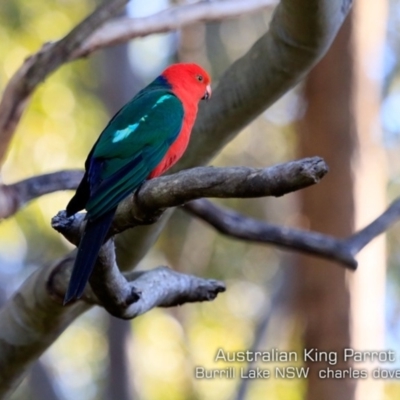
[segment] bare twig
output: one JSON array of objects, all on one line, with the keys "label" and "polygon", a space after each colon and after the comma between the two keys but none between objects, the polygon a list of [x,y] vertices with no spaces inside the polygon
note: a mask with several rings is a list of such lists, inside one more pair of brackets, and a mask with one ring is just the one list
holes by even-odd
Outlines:
[{"label": "bare twig", "polygon": [[9,217],[15,213],[30,201],[43,195],[62,190],[76,189],[83,175],[83,172],[79,170],[66,170],[53,173],[37,176],[9,185],[0,185],[0,217],[1,219]]},{"label": "bare twig", "polygon": [[376,237],[383,233],[387,230],[395,223],[400,219],[400,198],[392,202],[392,203],[385,212],[364,228],[358,232],[344,240],[352,254],[355,255],[371,241]]},{"label": "bare twig", "polygon": [[242,15],[259,11],[268,7],[275,6],[278,2],[274,0],[227,0],[215,2],[203,1],[193,4],[175,6],[145,18],[132,18],[124,17],[108,23],[103,27],[97,30],[72,56],[74,58],[85,56],[100,48],[121,43],[134,38],[156,33],[161,33],[176,30],[196,22],[206,22],[219,21],[225,19],[237,17]]},{"label": "bare twig", "polygon": [[8,146],[16,127],[25,108],[30,95],[38,84],[43,81],[46,77],[60,66],[69,60],[71,54],[99,27],[106,21],[116,15],[129,0],[113,0],[104,3],[99,7],[88,17],[73,29],[61,41],[45,44],[40,51],[25,60],[25,62],[8,83],[4,91],[0,104],[0,164],[3,162]]},{"label": "bare twig", "polygon": [[243,215],[235,211],[218,206],[205,199],[200,199],[188,203],[184,206],[185,210],[208,223],[220,232],[232,237],[253,242],[269,243],[310,254],[335,261],[351,269],[356,269],[357,263],[355,256],[369,243],[375,238],[387,230],[400,219],[400,198],[394,201],[385,212],[364,228],[350,236],[343,239],[336,238],[329,235],[297,229],[290,228],[269,224]]},{"label": "bare twig", "polygon": [[348,268],[355,269],[357,264],[351,251],[342,240],[324,234],[270,224],[243,215],[235,211],[218,206],[205,199],[201,199],[189,203],[185,205],[184,209],[205,221],[222,233],[243,240],[254,242],[274,244],[288,249],[300,251],[336,261]]}]

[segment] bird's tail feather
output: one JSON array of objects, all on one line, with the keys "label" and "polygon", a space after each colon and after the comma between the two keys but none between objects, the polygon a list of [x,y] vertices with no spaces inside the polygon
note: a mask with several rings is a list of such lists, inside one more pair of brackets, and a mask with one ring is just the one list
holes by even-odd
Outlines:
[{"label": "bird's tail feather", "polygon": [[100,249],[111,225],[116,209],[116,207],[94,220],[87,219],[85,230],[81,239],[72,273],[67,291],[64,298],[64,305],[72,300],[80,298],[90,277]]}]

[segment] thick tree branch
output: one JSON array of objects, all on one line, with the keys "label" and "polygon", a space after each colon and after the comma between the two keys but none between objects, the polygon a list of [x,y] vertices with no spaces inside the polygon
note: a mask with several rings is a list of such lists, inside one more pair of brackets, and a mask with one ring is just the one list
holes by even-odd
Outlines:
[{"label": "thick tree branch", "polygon": [[0,333],[0,398],[8,398],[23,378],[26,371],[32,362],[36,360],[75,318],[89,308],[88,304],[81,302],[75,304],[67,309],[51,295],[48,289],[48,282],[54,268],[68,265],[72,266],[74,258],[67,257],[53,265],[39,269],[27,279],[17,292],[0,310],[0,322],[1,326]]},{"label": "thick tree branch", "polygon": [[191,167],[207,163],[248,124],[301,79],[322,57],[330,46],[345,18],[352,2],[348,0],[282,0],[277,7],[267,33],[260,38],[244,56],[231,65],[221,78],[217,87],[213,92],[213,96],[209,103],[200,105],[200,113],[188,149],[182,159],[177,165],[175,170]]},{"label": "thick tree branch", "polygon": [[[75,251],[71,254],[47,267],[40,268],[29,277],[18,291],[0,310],[0,398],[7,398],[19,384],[30,364],[38,358],[58,337],[69,324],[77,317],[98,301],[89,288],[85,292],[88,302],[77,302],[66,307],[62,306],[62,300],[75,257]],[[217,281],[204,279],[177,273],[165,267],[161,267],[150,271],[133,273],[127,276],[127,282],[134,282],[135,287],[141,292],[141,299],[130,307],[125,317],[132,318],[145,312],[156,306],[168,307],[189,302],[212,300],[219,293],[225,290],[224,284]]]},{"label": "thick tree branch", "polygon": [[15,213],[29,202],[43,195],[62,190],[71,190],[76,189],[83,175],[83,172],[78,170],[66,170],[53,173],[37,176],[9,185],[0,185],[0,219],[9,217]]},{"label": "thick tree branch", "polygon": [[227,167],[223,168],[205,167],[199,167],[182,171],[178,173],[147,182],[140,188],[140,203],[145,207],[151,209],[157,209],[179,205],[195,198],[206,197],[224,198],[228,197],[247,198],[270,196],[278,197],[291,192],[296,191],[317,183],[328,171],[328,167],[321,157],[313,157],[285,163],[266,168],[260,169],[245,167]]},{"label": "thick tree branch", "polygon": [[[190,182],[190,199],[185,198],[186,194],[182,192],[182,187],[176,187],[176,181],[166,177],[158,180],[156,185],[146,184],[141,188],[150,194],[144,196],[143,203],[150,197],[152,204],[144,204],[146,207],[155,209],[163,207],[157,204],[153,192],[155,191],[163,196],[161,201],[162,205],[168,200],[171,208],[174,202],[179,205],[186,201],[193,199],[196,191],[200,193],[197,197],[202,197],[203,190],[207,189],[208,197],[226,197],[224,194],[229,186],[240,184],[242,192],[236,191],[237,197],[254,197],[268,195],[279,196],[279,191],[287,192],[293,190],[297,190],[318,181],[325,173],[327,168],[322,159],[317,157],[310,159],[284,164],[263,171],[264,176],[259,177],[259,170],[248,168],[239,168],[233,167],[224,171],[210,167],[196,170],[192,172],[185,172],[181,175],[177,175],[180,185],[184,185],[183,178]],[[62,190],[72,190],[76,189],[83,175],[83,171],[77,170],[65,170],[58,172],[36,176],[10,185],[0,185],[0,218],[7,218],[15,213],[30,201],[43,195]],[[268,186],[258,187],[264,179],[268,179]],[[228,171],[231,180],[226,180]],[[241,184],[247,179],[247,185]],[[259,189],[260,194],[256,194]]]},{"label": "thick tree branch", "polygon": [[[120,203],[115,216],[110,234],[120,233],[127,229],[138,225],[154,223],[165,209],[181,205],[189,201],[203,197],[232,198],[279,196],[307,187],[316,183],[327,173],[327,166],[319,156],[277,165],[269,168],[259,169],[244,167],[229,167],[225,168],[201,167],[185,170],[178,173],[146,181],[139,190]],[[63,210],[52,220],[52,226],[74,244],[79,243],[84,218],[84,214],[78,214],[67,219]]]}]

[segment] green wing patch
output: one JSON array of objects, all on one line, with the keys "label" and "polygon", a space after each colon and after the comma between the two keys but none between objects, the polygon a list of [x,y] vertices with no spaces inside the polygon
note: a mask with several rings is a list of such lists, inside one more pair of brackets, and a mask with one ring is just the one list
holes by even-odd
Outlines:
[{"label": "green wing patch", "polygon": [[158,89],[142,92],[129,103],[121,109],[105,128],[94,147],[87,164],[89,169],[89,179],[91,187],[91,194],[86,206],[91,218],[95,219],[118,205],[120,201],[131,193],[148,177],[151,172],[161,161],[174,141],[180,133],[183,121],[184,111],[181,101],[172,93],[164,89]]}]

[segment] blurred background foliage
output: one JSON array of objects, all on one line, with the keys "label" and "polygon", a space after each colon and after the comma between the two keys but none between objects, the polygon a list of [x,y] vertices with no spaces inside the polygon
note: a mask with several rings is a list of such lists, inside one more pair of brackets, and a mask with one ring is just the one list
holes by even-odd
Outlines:
[{"label": "blurred background foliage", "polygon": [[[193,304],[169,310],[158,309],[128,323],[132,331],[126,349],[130,362],[130,374],[137,398],[150,400],[213,399],[233,399],[239,379],[194,380],[193,367],[220,368],[233,365],[213,362],[219,347],[229,351],[248,349],[253,341],[257,324],[274,304],[270,301],[280,267],[288,258],[275,248],[236,241],[220,236],[206,225],[179,210],[174,214],[159,241],[141,264],[141,269],[166,264],[175,269],[226,281],[229,290],[211,303]],[[119,75],[119,59],[106,59],[113,66],[106,71],[101,67],[110,52],[101,54],[63,66],[36,91],[15,136],[2,172],[3,182],[9,183],[38,174],[69,168],[82,168],[86,155],[109,117],[105,101],[104,83],[110,74]],[[166,65],[177,60],[198,62],[210,70],[215,85],[225,69],[245,52],[267,28],[272,9],[257,14],[219,23],[194,25],[179,32],[152,36],[132,41],[128,48],[129,62],[138,88],[151,81]],[[76,321],[42,357],[42,362],[60,399],[103,399],[108,378],[108,358],[110,343],[107,334],[109,319],[103,310],[93,309]],[[61,38],[97,5],[94,0],[43,0],[36,2],[14,0],[0,3],[0,85],[2,89],[26,57],[36,51],[46,42]],[[42,197],[11,218],[0,223],[0,280],[3,297],[10,296],[34,269],[66,253],[72,247],[49,227],[50,218],[63,208],[73,193],[65,192]],[[292,90],[250,125],[213,161],[213,165],[244,165],[260,167],[290,160],[295,157],[296,139],[294,123],[302,114],[303,105],[297,90]],[[391,200],[399,195],[400,97],[399,51],[400,47],[400,1],[392,0],[386,47],[386,67],[382,115],[389,172],[388,196]],[[300,218],[296,208],[296,195],[290,195],[279,199],[227,200],[218,202],[251,216],[275,223],[294,226]],[[394,228],[389,235],[389,271],[387,311],[388,345],[394,346],[399,337],[400,291],[400,228]],[[299,380],[252,380],[247,400],[263,398],[293,400],[302,399],[303,383]],[[274,312],[263,340],[262,348],[297,349],[298,345],[296,321]],[[168,0],[134,1],[129,5],[129,13],[136,17],[148,15],[168,7]],[[37,399],[27,379],[12,399]],[[388,390],[389,399],[393,389],[392,385]]]}]

